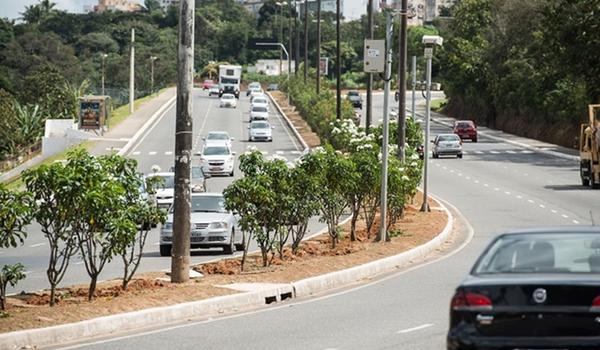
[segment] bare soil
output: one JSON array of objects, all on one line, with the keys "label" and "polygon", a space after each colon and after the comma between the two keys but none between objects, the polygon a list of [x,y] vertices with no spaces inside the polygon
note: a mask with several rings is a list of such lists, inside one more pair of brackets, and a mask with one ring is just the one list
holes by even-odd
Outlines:
[{"label": "bare soil", "polygon": [[99,283],[95,300],[87,302],[87,285],[74,286],[60,290],[61,299],[55,307],[48,307],[49,292],[25,294],[8,298],[8,309],[0,320],[0,333],[26,329],[51,326],[120,313],[199,300],[236,293],[235,291],[217,286],[233,283],[286,283],[343,269],[398,254],[430,240],[444,229],[448,218],[437,202],[431,200],[432,213],[423,213],[419,211],[419,205],[408,205],[404,218],[394,226],[393,230],[402,234],[392,238],[391,242],[379,243],[374,241],[378,227],[374,227],[369,238],[363,221],[359,221],[357,229],[358,240],[352,243],[348,236],[350,223],[343,226],[344,235],[335,249],[331,249],[331,243],[328,234],[317,236],[302,243],[298,254],[294,255],[286,248],[284,252],[284,259],[274,256],[270,267],[262,267],[262,261],[259,254],[249,254],[244,272],[240,271],[240,258],[227,259],[218,262],[196,265],[194,269],[203,273],[205,277],[182,284],[171,284],[165,273],[159,272],[140,274],[130,284],[129,288],[125,291],[120,287],[120,279]]}]

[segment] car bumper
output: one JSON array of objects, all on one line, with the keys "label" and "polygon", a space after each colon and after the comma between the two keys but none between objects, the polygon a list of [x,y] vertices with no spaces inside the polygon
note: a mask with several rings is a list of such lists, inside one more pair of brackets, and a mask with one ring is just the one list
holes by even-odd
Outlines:
[{"label": "car bumper", "polygon": [[534,349],[559,350],[567,349],[572,350],[583,350],[600,349],[600,337],[491,337],[469,336],[456,336],[452,331],[448,334],[447,341],[447,350],[473,350],[477,349],[494,350]]},{"label": "car bumper", "polygon": [[212,175],[226,174],[230,174],[234,169],[234,164],[227,164],[227,163],[223,165],[216,165],[218,166],[213,165],[209,165],[205,167],[205,172],[206,172]]},{"label": "car bumper", "polygon": [[251,141],[272,141],[272,136],[256,135],[252,136],[250,136],[249,139]]},{"label": "car bumper", "polygon": [[468,139],[477,138],[477,134],[473,133],[455,133],[462,139]]},{"label": "car bumper", "polygon": [[434,152],[438,155],[462,155],[462,149],[438,149]]},{"label": "car bumper", "polygon": [[[190,243],[191,248],[204,248],[219,247],[228,246],[231,240],[230,231],[226,230],[203,230],[201,231],[192,231],[190,234]],[[172,231],[162,231],[160,239],[160,245],[172,245]]]},{"label": "car bumper", "polygon": [[237,106],[236,104],[228,103],[221,103],[220,106],[221,107],[236,108]]}]

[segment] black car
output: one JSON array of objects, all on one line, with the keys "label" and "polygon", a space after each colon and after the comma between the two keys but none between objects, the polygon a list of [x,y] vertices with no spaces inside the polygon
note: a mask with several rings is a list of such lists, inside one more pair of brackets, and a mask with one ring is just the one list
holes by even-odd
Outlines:
[{"label": "black car", "polygon": [[553,349],[600,349],[600,227],[573,226],[569,227],[527,230],[503,234],[494,239],[479,258],[468,275],[456,290],[450,305],[450,325],[447,337],[447,350],[495,349]]},{"label": "black car", "polygon": [[346,96],[346,99],[351,102],[354,108],[357,108],[362,109],[362,98],[359,92],[357,91],[349,91]]}]

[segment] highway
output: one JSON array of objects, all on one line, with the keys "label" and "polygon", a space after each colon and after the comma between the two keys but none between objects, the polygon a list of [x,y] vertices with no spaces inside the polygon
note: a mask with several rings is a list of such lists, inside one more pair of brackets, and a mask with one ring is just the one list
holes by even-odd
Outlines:
[{"label": "highway", "polygon": [[[181,349],[309,349],[325,350],[368,349],[398,349],[435,350],[444,349],[448,322],[449,303],[455,287],[466,273],[486,244],[496,235],[509,229],[539,226],[591,224],[590,212],[597,216],[600,211],[598,193],[580,185],[578,162],[540,153],[481,135],[478,143],[464,142],[464,159],[450,158],[430,159],[429,191],[452,204],[464,216],[464,223],[459,215],[459,233],[468,244],[454,246],[453,254],[435,259],[421,266],[413,267],[376,281],[311,300],[296,301],[244,314],[210,320],[201,320],[163,329],[77,346],[84,349],[129,349],[133,348],[156,349],[174,348]],[[432,122],[430,136],[451,131],[449,127]],[[524,143],[534,143],[530,140],[517,138]],[[382,99],[376,96],[376,105]]]},{"label": "highway", "polygon": [[[302,148],[274,107],[271,107],[271,124],[276,127],[273,131],[273,142],[247,142],[249,99],[243,93],[236,108],[219,108],[219,100],[217,96],[209,97],[205,91],[197,89],[194,92],[193,132],[194,142],[194,152],[200,152],[202,145],[202,139],[209,131],[224,130],[236,139],[231,146],[238,156],[252,145],[262,151],[265,156],[279,155],[291,160],[299,157]],[[33,224],[28,227],[28,236],[24,245],[9,249],[0,249],[0,264],[24,263],[27,273],[27,278],[19,283],[15,288],[9,288],[7,293],[42,290],[49,287],[46,275],[49,254],[47,241],[37,224]],[[138,161],[138,171],[148,174],[153,165],[158,165],[162,171],[168,171],[174,164],[175,126],[175,103],[144,134],[130,151],[129,156]],[[157,271],[170,269],[170,258],[159,256],[159,228],[155,228],[149,234],[143,259],[138,272]],[[75,254],[60,286],[88,283],[89,279],[82,260]],[[192,250],[192,264],[223,257],[222,249]],[[99,280],[118,278],[122,275],[122,260],[118,257],[104,268]],[[209,192],[220,192],[234,180],[230,177],[213,177],[207,180],[207,187]],[[326,226],[314,219],[309,227],[309,233],[314,233]],[[243,175],[237,170],[234,179]],[[254,241],[249,249],[257,249]],[[200,162],[197,156],[195,161]]]}]

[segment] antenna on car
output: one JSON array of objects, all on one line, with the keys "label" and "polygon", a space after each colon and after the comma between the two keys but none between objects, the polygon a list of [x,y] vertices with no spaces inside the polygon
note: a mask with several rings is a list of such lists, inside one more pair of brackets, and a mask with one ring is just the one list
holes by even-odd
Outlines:
[{"label": "antenna on car", "polygon": [[591,220],[592,226],[596,226],[595,225],[593,214],[591,210],[589,211]]}]

